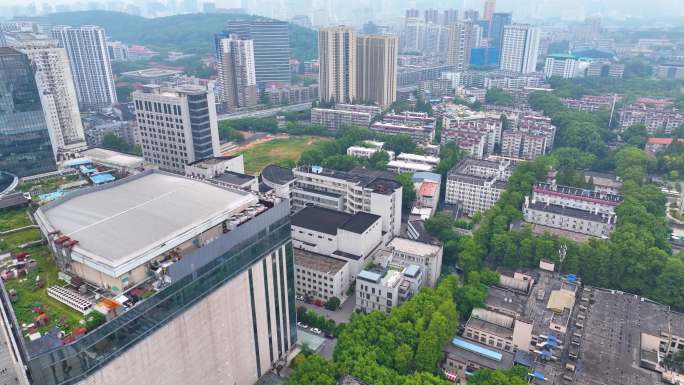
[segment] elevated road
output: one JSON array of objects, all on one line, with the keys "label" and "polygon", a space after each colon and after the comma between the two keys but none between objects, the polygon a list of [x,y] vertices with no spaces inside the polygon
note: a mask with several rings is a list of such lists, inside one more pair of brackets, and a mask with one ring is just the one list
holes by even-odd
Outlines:
[{"label": "elevated road", "polygon": [[232,120],[246,118],[261,118],[274,116],[280,113],[293,112],[304,111],[311,108],[311,102],[298,104],[283,106],[267,109],[246,112],[242,112],[230,114],[223,114],[218,116],[218,121]]}]

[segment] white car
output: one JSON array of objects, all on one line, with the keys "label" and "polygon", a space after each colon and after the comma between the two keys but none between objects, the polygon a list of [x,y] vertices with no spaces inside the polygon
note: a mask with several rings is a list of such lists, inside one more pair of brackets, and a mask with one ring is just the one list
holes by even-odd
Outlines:
[{"label": "white car", "polygon": [[321,334],[321,330],[317,328],[311,328],[311,332],[318,335],[319,334]]},{"label": "white car", "polygon": [[309,329],[307,328],[309,327],[301,322],[297,322],[297,324],[300,328],[307,329]]}]

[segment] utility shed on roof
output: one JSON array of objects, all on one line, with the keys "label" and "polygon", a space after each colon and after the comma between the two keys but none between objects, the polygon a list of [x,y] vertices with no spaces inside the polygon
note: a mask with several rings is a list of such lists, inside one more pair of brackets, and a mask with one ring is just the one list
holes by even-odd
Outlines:
[{"label": "utility shed on roof", "polygon": [[554,290],[551,294],[549,300],[547,304],[547,309],[551,310],[558,313],[562,313],[564,309],[572,309],[575,302],[575,298],[573,293],[565,290]]}]

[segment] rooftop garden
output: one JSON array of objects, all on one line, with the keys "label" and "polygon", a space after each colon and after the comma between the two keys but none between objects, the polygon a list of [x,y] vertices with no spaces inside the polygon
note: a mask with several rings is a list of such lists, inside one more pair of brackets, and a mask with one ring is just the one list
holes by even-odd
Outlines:
[{"label": "rooftop garden", "polygon": [[[7,234],[0,235],[0,253],[11,252],[13,257],[20,253],[28,253],[35,262],[34,266],[25,269],[23,273],[3,276],[5,287],[8,292],[15,291],[10,297],[15,315],[25,337],[32,333],[39,332],[43,334],[57,326],[65,335],[79,327],[83,318],[81,314],[56,300],[49,297],[47,293],[47,288],[53,285],[60,284],[58,276],[58,268],[53,261],[49,249],[43,244],[24,245],[32,243],[41,239],[40,230],[31,228]],[[25,210],[11,210],[0,213],[0,232],[23,227],[32,224]],[[0,260],[1,272],[11,271],[16,261],[12,258]],[[34,324],[31,329],[23,326]]]}]

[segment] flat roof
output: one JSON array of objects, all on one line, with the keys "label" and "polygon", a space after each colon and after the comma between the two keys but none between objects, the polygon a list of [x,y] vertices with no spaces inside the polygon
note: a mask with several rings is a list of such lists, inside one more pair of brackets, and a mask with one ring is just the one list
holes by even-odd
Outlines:
[{"label": "flat roof", "polygon": [[432,256],[438,253],[441,247],[435,245],[421,242],[405,238],[395,237],[390,242],[387,246],[391,249],[395,249],[409,254],[426,257]]},{"label": "flat roof", "polygon": [[134,168],[142,166],[144,163],[143,157],[127,154],[120,152],[102,148],[91,148],[80,153],[85,157],[89,158],[96,163],[101,162],[123,167]]},{"label": "flat roof", "polygon": [[42,230],[48,232],[58,230],[64,235],[80,242],[72,249],[83,257],[83,262],[98,270],[113,276],[121,275],[225,220],[233,213],[258,202],[258,198],[252,194],[227,190],[207,183],[156,170],[149,170],[143,173],[101,186],[85,189],[69,194],[42,207],[37,212]]},{"label": "flat roof", "polygon": [[296,266],[300,266],[323,273],[333,275],[340,271],[349,262],[320,254],[294,248],[294,261]]},{"label": "flat roof", "polygon": [[336,236],[338,229],[341,229],[356,233],[361,234],[381,218],[380,216],[365,212],[359,212],[352,214],[317,206],[309,206],[304,208],[292,216],[291,221],[292,226],[300,227]]},{"label": "flat roof", "polygon": [[251,182],[256,179],[256,177],[249,175],[230,171],[226,171],[222,174],[214,177],[212,179],[230,184],[232,185],[241,186]]}]

